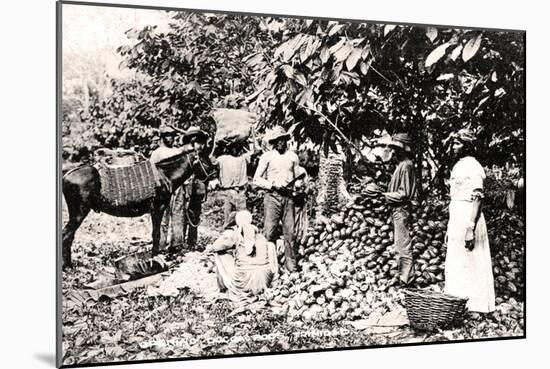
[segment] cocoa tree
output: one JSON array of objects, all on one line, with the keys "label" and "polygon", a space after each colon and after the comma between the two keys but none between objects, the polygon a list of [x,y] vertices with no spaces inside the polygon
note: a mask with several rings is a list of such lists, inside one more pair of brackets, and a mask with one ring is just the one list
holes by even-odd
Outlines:
[{"label": "cocoa tree", "polygon": [[192,125],[199,125],[208,130],[214,130],[207,117],[213,107],[226,106],[238,106],[245,96],[253,92],[251,81],[253,72],[246,62],[246,57],[255,51],[269,46],[269,39],[265,38],[260,26],[263,19],[253,17],[187,12],[176,12],[172,18],[171,29],[168,33],[156,33],[154,27],[147,27],[139,31],[135,30],[128,31],[128,36],[137,40],[133,46],[122,47],[118,50],[125,58],[124,65],[148,76],[149,101],[146,108],[152,108],[158,120],[157,125],[164,121],[185,128]]},{"label": "cocoa tree", "polygon": [[451,161],[445,141],[452,132],[467,124],[479,132],[481,153],[486,164],[501,164],[506,161],[521,162],[523,150],[524,103],[523,98],[524,69],[523,58],[523,35],[519,33],[406,26],[400,27],[376,24],[294,20],[285,20],[281,42],[270,57],[273,67],[259,76],[268,93],[264,103],[268,124],[279,124],[292,128],[298,140],[308,139],[323,146],[325,157],[331,147],[334,151],[336,141],[351,148],[361,135],[371,135],[379,128],[391,132],[408,130],[415,140],[416,163],[419,180],[423,178],[422,169],[431,169],[428,180],[448,167]]},{"label": "cocoa tree", "polygon": [[[261,115],[261,129],[278,124],[291,129],[299,142],[309,140],[323,148],[324,158],[339,144],[354,153],[362,137],[372,137],[382,130],[393,132],[404,130],[411,132],[416,143],[418,178],[424,177],[424,187],[430,185],[432,180],[443,177],[452,162],[445,141],[449,134],[468,123],[479,132],[482,162],[486,165],[523,162],[524,145],[524,61],[522,33],[443,28],[386,25],[357,22],[340,23],[327,21],[175,12],[168,33],[157,32],[154,26],[126,32],[135,43],[118,49],[125,59],[122,66],[136,71],[136,81],[122,83],[110,99],[95,104],[95,118],[104,129],[98,132],[99,141],[116,145],[142,145],[138,138],[122,139],[126,127],[144,127],[155,128],[164,122],[185,128],[197,124],[208,130],[214,130],[208,117],[211,107],[247,107]],[[123,115],[115,106],[125,100]],[[110,140],[111,131],[118,132]]]}]

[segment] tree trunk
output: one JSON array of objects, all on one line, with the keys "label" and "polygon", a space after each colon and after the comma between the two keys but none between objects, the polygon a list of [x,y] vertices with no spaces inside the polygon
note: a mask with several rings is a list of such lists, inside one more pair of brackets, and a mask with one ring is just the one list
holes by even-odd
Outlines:
[{"label": "tree trunk", "polygon": [[418,202],[423,203],[425,199],[425,194],[423,188],[423,177],[422,172],[424,156],[423,154],[424,150],[424,129],[420,114],[418,112],[415,118],[415,131],[414,135],[415,147],[414,159],[413,160],[415,163],[415,173],[417,182],[418,196]]},{"label": "tree trunk", "polygon": [[344,162],[341,154],[330,152],[326,156],[321,149],[319,163],[318,186],[318,191],[316,205],[316,218],[318,219],[323,216],[327,217],[339,211],[342,207],[349,199],[344,178],[343,164]]}]

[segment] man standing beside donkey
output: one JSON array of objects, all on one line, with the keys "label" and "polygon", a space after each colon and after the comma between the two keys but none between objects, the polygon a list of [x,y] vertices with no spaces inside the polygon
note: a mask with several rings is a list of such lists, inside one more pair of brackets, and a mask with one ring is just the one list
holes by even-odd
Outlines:
[{"label": "man standing beside donkey", "polygon": [[[172,252],[183,247],[185,242],[190,249],[196,248],[197,230],[202,208],[202,202],[206,199],[207,179],[200,179],[194,175],[175,191],[170,202],[170,206],[166,209],[161,227],[161,235],[160,248],[164,249],[167,245]],[[173,147],[174,138],[177,134],[176,130],[168,125],[160,128],[161,140],[160,147],[153,152],[150,159],[155,164],[165,159],[176,155],[182,152],[195,152],[196,156],[201,158],[198,162],[203,163],[207,159],[203,152],[209,135],[197,127],[190,127],[186,132],[182,131],[182,146],[178,148]]]}]

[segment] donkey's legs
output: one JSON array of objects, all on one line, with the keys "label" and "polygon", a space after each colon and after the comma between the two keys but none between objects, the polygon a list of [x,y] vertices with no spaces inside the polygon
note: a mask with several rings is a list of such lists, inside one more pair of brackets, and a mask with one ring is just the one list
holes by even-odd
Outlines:
[{"label": "donkey's legs", "polygon": [[94,203],[99,186],[99,181],[97,171],[92,167],[85,167],[68,174],[63,180],[63,193],[67,206],[69,215],[69,219],[62,232],[62,247],[63,267],[67,268],[72,266],[71,253],[71,249],[75,234],[78,229],[88,214]]},{"label": "donkey's legs", "polygon": [[67,203],[69,210],[69,220],[63,229],[62,236],[62,245],[63,267],[68,268],[72,267],[71,250],[75,234],[85,218],[89,214],[90,208],[81,202],[77,204],[71,203],[69,199],[67,199]]}]

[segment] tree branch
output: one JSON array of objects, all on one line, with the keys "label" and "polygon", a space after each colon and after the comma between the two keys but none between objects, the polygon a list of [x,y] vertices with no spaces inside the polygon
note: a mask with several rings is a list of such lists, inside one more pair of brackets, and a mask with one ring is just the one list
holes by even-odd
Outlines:
[{"label": "tree branch", "polygon": [[396,83],[390,80],[386,77],[373,66],[371,62],[370,68],[381,77],[388,82],[392,84],[394,84]]},{"label": "tree branch", "polygon": [[317,110],[298,103],[299,102],[293,101],[300,107],[309,110],[321,116],[325,121],[331,125],[334,129],[341,137],[350,147],[354,148],[359,155],[366,160],[368,160],[362,153],[360,149],[352,142],[345,135],[326,115],[321,112]]}]

